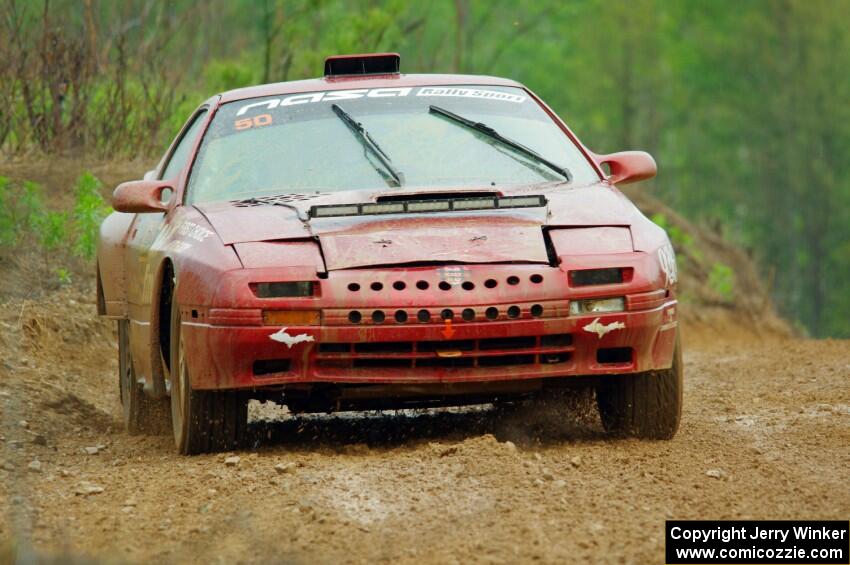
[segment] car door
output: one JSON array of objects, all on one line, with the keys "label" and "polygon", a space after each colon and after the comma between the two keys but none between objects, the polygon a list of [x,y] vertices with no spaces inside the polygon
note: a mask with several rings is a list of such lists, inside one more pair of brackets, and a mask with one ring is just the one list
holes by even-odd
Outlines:
[{"label": "car door", "polygon": [[[156,259],[151,254],[151,246],[176,208],[171,208],[170,212],[137,214],[130,228],[125,255],[125,271],[127,275],[127,289],[128,311],[130,322],[130,344],[136,373],[148,383],[152,385],[151,376],[152,361],[156,358],[151,350],[151,331],[153,287],[158,266],[150,263]],[[209,108],[203,107],[193,114],[171,146],[159,169],[158,179],[179,182],[185,177],[184,172],[189,162],[199,134],[205,123]],[[172,195],[164,193],[162,198],[167,202]]]}]

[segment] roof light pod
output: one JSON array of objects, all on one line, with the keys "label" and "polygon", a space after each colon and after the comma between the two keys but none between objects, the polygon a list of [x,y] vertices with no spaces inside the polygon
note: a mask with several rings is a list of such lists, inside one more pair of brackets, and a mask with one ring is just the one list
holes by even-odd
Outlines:
[{"label": "roof light pod", "polygon": [[325,77],[360,75],[381,74],[398,74],[400,70],[400,55],[396,53],[375,53],[371,54],[358,54],[329,56],[325,59],[324,72]]}]

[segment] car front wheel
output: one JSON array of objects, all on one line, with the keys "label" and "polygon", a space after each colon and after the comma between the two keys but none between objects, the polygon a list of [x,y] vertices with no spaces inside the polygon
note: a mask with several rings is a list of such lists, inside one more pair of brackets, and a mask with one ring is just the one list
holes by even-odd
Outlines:
[{"label": "car front wheel", "polygon": [[597,387],[597,404],[603,425],[608,432],[648,439],[671,439],[677,431],[681,417],[683,384],[683,370],[680,340],[677,335],[672,366],[668,369],[625,375],[602,377],[602,381]]},{"label": "car front wheel", "polygon": [[173,297],[171,314],[170,381],[171,409],[173,433],[178,452],[182,454],[193,454],[232,449],[240,446],[244,439],[247,426],[247,409],[248,399],[237,392],[193,390],[189,376],[191,370],[186,357],[186,347],[181,326],[181,312],[177,301]]}]

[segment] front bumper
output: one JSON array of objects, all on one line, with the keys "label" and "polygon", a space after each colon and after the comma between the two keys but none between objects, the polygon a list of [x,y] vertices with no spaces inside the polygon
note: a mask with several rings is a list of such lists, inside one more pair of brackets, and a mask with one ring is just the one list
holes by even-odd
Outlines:
[{"label": "front bumper", "polygon": [[[184,321],[183,328],[192,386],[197,389],[244,389],[308,383],[447,383],[499,381],[639,372],[670,367],[676,338],[676,300],[667,296],[664,300],[654,300],[651,308],[617,313],[572,317],[564,310],[567,300],[552,306],[552,316],[532,320],[524,315],[518,319],[477,322],[456,321],[452,326],[453,334],[447,337],[445,323],[423,323],[358,326],[332,325],[286,327],[285,332],[295,343],[288,344],[271,338],[285,329],[278,326],[265,326],[227,325]],[[227,323],[227,316],[218,315],[217,324]],[[640,298],[629,302],[641,307]]]}]

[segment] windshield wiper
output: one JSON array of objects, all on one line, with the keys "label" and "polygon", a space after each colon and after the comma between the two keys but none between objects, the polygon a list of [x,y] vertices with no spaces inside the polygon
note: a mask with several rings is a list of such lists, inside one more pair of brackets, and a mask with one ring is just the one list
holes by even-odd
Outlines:
[{"label": "windshield wiper", "polygon": [[370,151],[380,162],[395,182],[396,186],[402,186],[404,178],[402,173],[394,167],[391,160],[363,126],[337,104],[333,104],[331,107],[335,114],[339,117],[358,139],[367,151]]},{"label": "windshield wiper", "polygon": [[545,166],[563,176],[568,181],[572,181],[572,175],[568,169],[550,161],[533,150],[513,140],[502,135],[494,129],[483,123],[471,120],[439,107],[431,105],[429,108],[429,113],[438,114],[473,130],[481,133],[497,141],[503,145]]}]

